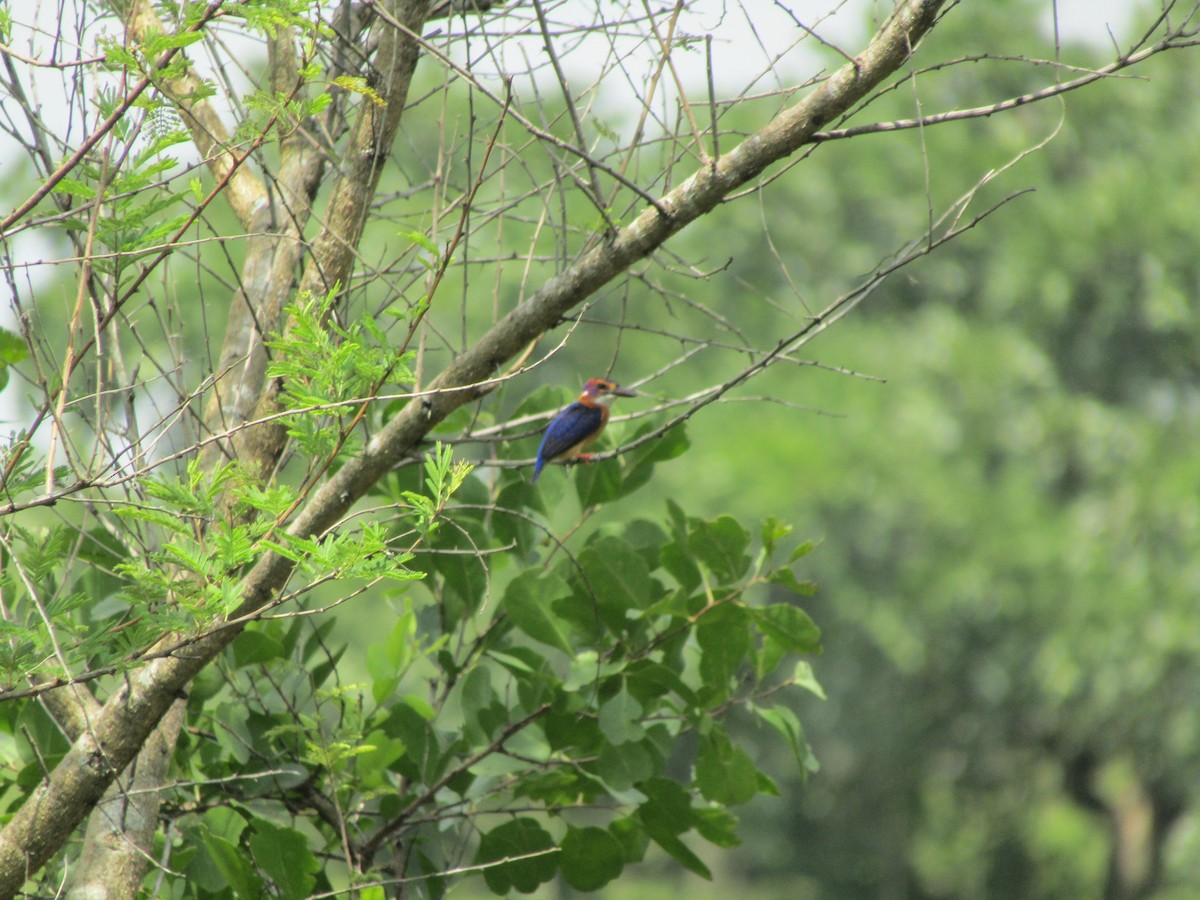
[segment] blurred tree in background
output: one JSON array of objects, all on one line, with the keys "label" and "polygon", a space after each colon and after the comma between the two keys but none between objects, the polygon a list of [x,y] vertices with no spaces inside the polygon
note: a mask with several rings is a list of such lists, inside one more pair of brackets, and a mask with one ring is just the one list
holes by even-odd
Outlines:
[{"label": "blurred tree in background", "polygon": [[[1194,886],[1195,615],[1194,316],[1192,61],[1196,6],[1148,7],[1111,47],[1077,47],[1056,38],[1053,3],[868,5],[851,11],[527,4],[212,2],[206,5],[123,3],[3,16],[5,133],[23,155],[0,228],[12,317],[0,351],[18,426],[2,456],[0,716],[0,892],[194,896],[433,895],[475,872],[490,892],[629,890],[613,880],[649,855],[700,877],[744,878],[786,897],[1185,896]],[[527,483],[539,430],[584,376],[608,373],[641,386],[648,400],[624,402],[601,462]],[[873,38],[843,40],[846,18],[865,14]]]},{"label": "blurred tree in background", "polygon": [[[1192,194],[1198,157],[1194,65],[1183,57],[1163,58],[1140,70],[1145,82],[1105,85],[1071,99],[1062,118],[1046,107],[959,128],[930,129],[904,153],[891,141],[859,142],[853,164],[818,149],[811,174],[764,198],[761,217],[798,285],[821,287],[898,239],[919,208],[893,185],[920,183],[922,151],[927,152],[932,193],[959,191],[954,174],[980,171],[1057,127],[1054,140],[1016,165],[1007,184],[1037,188],[984,226],[888,281],[850,328],[838,329],[820,344],[821,362],[887,380],[886,384],[816,373],[791,389],[775,378],[770,391],[825,414],[783,418],[738,404],[725,404],[719,421],[696,421],[692,437],[706,455],[715,509],[758,509],[779,495],[772,472],[795,485],[795,510],[782,513],[820,541],[811,566],[823,588],[810,609],[825,631],[826,654],[816,667],[830,699],[805,717],[822,769],[787,815],[762,806],[740,870],[751,876],[787,859],[818,897],[1191,897],[1198,887],[1195,798],[1200,744],[1197,551],[1200,336],[1196,317],[1200,269]],[[1032,28],[1036,4],[1025,4],[1026,18],[998,13],[987,29],[949,17],[930,43],[1016,45]],[[1011,68],[994,67],[937,98],[946,106],[971,106],[976,92],[1023,91]],[[764,252],[760,240],[730,247],[733,276],[749,277],[740,261]],[[1067,44],[1062,57],[1082,65],[1093,49]],[[738,435],[756,432],[753,467]],[[670,468],[657,476],[669,488],[682,474]]]}]

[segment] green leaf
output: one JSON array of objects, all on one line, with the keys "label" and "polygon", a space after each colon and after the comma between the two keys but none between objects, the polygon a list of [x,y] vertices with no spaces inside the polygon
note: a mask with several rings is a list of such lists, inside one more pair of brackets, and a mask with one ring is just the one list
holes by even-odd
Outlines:
[{"label": "green leaf", "polygon": [[793,675],[793,680],[795,684],[809,691],[822,699],[826,699],[826,694],[816,678],[810,663],[804,660],[799,660],[796,665]]},{"label": "green leaf", "polygon": [[199,887],[206,887],[215,893],[225,889],[232,890],[233,895],[239,897],[263,897],[263,883],[252,869],[244,851],[229,840],[204,830],[201,837],[204,852],[196,855],[188,869],[189,879],[193,879]]},{"label": "green leaf", "polygon": [[752,562],[746,552],[750,539],[749,532],[733,517],[724,515],[712,520],[691,520],[688,538],[688,546],[692,554],[714,574],[721,584],[730,584],[744,575]]},{"label": "green leaf", "polygon": [[728,848],[740,845],[741,841],[736,832],[738,821],[736,817],[726,810],[718,807],[709,807],[695,810],[696,822],[696,830],[709,842],[719,847]]},{"label": "green leaf", "polygon": [[76,197],[85,200],[90,200],[94,198],[96,194],[96,189],[90,185],[78,180],[69,178],[62,178],[55,187],[55,193],[61,193]]},{"label": "green leaf", "polygon": [[622,849],[626,863],[636,863],[642,861],[649,843],[649,838],[639,818],[635,815],[615,820],[609,826],[610,833],[616,838]]},{"label": "green leaf", "polygon": [[426,721],[431,723],[437,716],[436,710],[432,706],[425,698],[415,694],[405,694],[402,699],[405,705],[414,711]]},{"label": "green leaf", "polygon": [[732,602],[726,602],[707,613],[701,618],[696,628],[696,638],[701,650],[700,672],[706,687],[715,692],[719,698],[728,695],[730,683],[752,646],[749,627],[750,617],[745,608]]},{"label": "green leaf", "polygon": [[148,56],[156,56],[169,49],[184,48],[205,37],[202,31],[182,31],[173,33],[155,32],[150,34],[146,37],[143,49]]},{"label": "green leaf", "polygon": [[820,651],[820,630],[806,613],[799,608],[788,604],[775,604],[762,608],[751,608],[750,612],[760,630],[789,653],[816,653]]},{"label": "green leaf", "polygon": [[274,882],[282,898],[305,898],[311,893],[316,880],[314,875],[321,870],[321,866],[309,849],[306,839],[301,833],[292,829],[277,827],[261,819],[254,821],[254,832],[250,837],[248,843],[256,863]]},{"label": "green leaf", "polygon": [[647,747],[645,742],[616,745],[606,742],[602,745],[598,758],[589,767],[607,786],[616,792],[624,792],[655,774],[654,759]]},{"label": "green leaf", "polygon": [[371,773],[378,773],[391,768],[393,764],[403,756],[406,749],[404,742],[396,738],[389,737],[382,730],[374,730],[363,738],[363,750],[358,757],[357,765],[360,772]]},{"label": "green leaf", "polygon": [[283,648],[281,642],[254,627],[253,622],[233,643],[234,667],[241,668],[251,665],[263,664],[283,657]]},{"label": "green leaf", "polygon": [[622,485],[619,462],[615,459],[610,459],[594,463],[585,462],[571,467],[576,473],[575,486],[581,505],[585,508],[610,502],[621,496]]},{"label": "green leaf", "polygon": [[711,872],[677,836],[697,823],[691,806],[689,796],[681,786],[675,782],[664,778],[653,778],[637,786],[648,799],[638,807],[637,817],[642,823],[649,837],[675,859],[691,871],[711,881]]},{"label": "green leaf", "polygon": [[425,779],[429,777],[439,752],[438,743],[426,717],[404,698],[405,702],[396,705],[382,727],[386,734],[401,741],[407,749],[396,768],[407,777]]},{"label": "green leaf", "polygon": [[586,547],[577,557],[578,571],[576,594],[598,605],[602,620],[610,630],[620,633],[627,628],[626,611],[648,607],[656,599],[658,592],[643,558],[625,542],[613,536],[605,536]]},{"label": "green leaf", "polygon": [[409,609],[397,616],[385,642],[368,644],[366,656],[367,670],[373,680],[372,693],[375,702],[379,703],[392,694],[414,657],[416,638],[416,625],[415,614]]},{"label": "green leaf", "polygon": [[542,575],[535,569],[530,569],[517,576],[505,589],[503,607],[518,629],[536,640],[569,654],[573,653],[569,624],[553,612],[551,604],[571,596],[570,588],[562,578],[554,574]]},{"label": "green leaf", "polygon": [[794,562],[807,555],[814,549],[814,545],[812,541],[805,541],[796,547],[789,557],[788,561],[789,565]]},{"label": "green leaf", "polygon": [[[365,97],[378,106],[386,106],[386,102],[367,82],[364,78],[344,75],[333,78],[333,83],[346,90]],[[436,253],[436,247],[420,232],[411,232],[401,231],[399,236],[406,237],[415,242],[420,242],[422,246],[430,245],[431,252]]]},{"label": "green leaf", "polygon": [[513,890],[523,893],[531,893],[540,885],[552,879],[558,868],[557,852],[545,852],[555,850],[553,838],[532,818],[520,817],[499,826],[483,835],[475,860],[477,865],[508,859],[504,864],[484,869],[484,880],[494,894],[504,895]]},{"label": "green leaf", "polygon": [[644,704],[654,701],[668,693],[673,693],[690,706],[695,704],[696,700],[694,693],[677,673],[666,665],[643,659],[633,663],[626,670],[626,682],[631,693]]},{"label": "green leaf", "polygon": [[779,705],[769,708],[761,708],[751,705],[751,710],[763,721],[769,725],[785,738],[795,757],[801,775],[818,771],[819,764],[807,742],[800,720],[790,708]]},{"label": "green leaf", "polygon": [[645,733],[641,723],[644,712],[640,703],[629,693],[623,683],[618,693],[601,705],[599,716],[599,724],[602,731],[613,745],[617,745],[641,740]]},{"label": "green leaf", "polygon": [[0,327],[0,364],[13,365],[21,362],[28,357],[28,348],[25,342],[20,336]]},{"label": "green leaf", "polygon": [[495,694],[492,688],[490,671],[486,666],[480,665],[470,669],[463,681],[461,689],[462,707],[466,729],[471,740],[480,743],[490,740],[492,732],[490,717],[486,715],[495,699]]},{"label": "green leaf", "polygon": [[691,872],[711,882],[713,876],[708,868],[677,836],[667,833],[657,834],[651,833],[650,837],[672,857]]},{"label": "green leaf", "polygon": [[801,581],[789,567],[776,570],[770,574],[768,581],[773,584],[779,585],[795,593],[805,596],[812,596],[818,591],[818,585],[812,581]]},{"label": "green leaf", "polygon": [[598,890],[620,875],[624,866],[624,853],[621,843],[607,830],[593,826],[582,828],[569,827],[561,845],[559,864],[564,880],[575,890],[588,892]]},{"label": "green leaf", "polygon": [[747,802],[757,794],[757,770],[750,758],[742,749],[733,746],[724,729],[714,728],[710,734],[702,740],[695,770],[697,785],[704,797],[716,803],[728,806]]},{"label": "green leaf", "polygon": [[639,788],[647,798],[645,802],[639,806],[638,815],[652,838],[657,833],[680,834],[692,827],[695,821],[688,794],[683,787],[676,782],[665,778],[652,778],[640,784]]},{"label": "green leaf", "polygon": [[792,533],[794,527],[773,517],[768,517],[763,523],[760,530],[760,537],[764,549],[768,555],[773,551],[778,540]]}]

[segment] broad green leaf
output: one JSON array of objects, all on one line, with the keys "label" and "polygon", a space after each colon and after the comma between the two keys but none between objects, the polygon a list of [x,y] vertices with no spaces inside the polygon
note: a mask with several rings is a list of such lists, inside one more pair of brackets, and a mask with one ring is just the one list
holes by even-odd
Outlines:
[{"label": "broad green leaf", "polygon": [[683,787],[673,780],[662,778],[651,778],[639,785],[639,789],[647,796],[646,801],[638,807],[639,818],[647,828],[652,837],[657,833],[681,834],[694,825],[694,818],[689,796]]},{"label": "broad green leaf", "polygon": [[274,882],[280,897],[300,899],[309,896],[316,881],[314,875],[321,870],[321,865],[311,852],[304,836],[293,829],[277,827],[261,819],[254,821],[254,832],[247,841],[256,863]]},{"label": "broad green leaf", "polygon": [[641,722],[644,712],[642,706],[628,691],[623,683],[617,694],[601,704],[599,715],[599,724],[601,729],[612,744],[617,745],[640,740],[645,735]]},{"label": "broad green leaf", "polygon": [[573,756],[596,757],[604,746],[608,746],[593,717],[581,716],[578,709],[569,708],[559,712],[551,712],[540,720],[541,727],[551,751],[568,752]]},{"label": "broad green leaf", "polygon": [[673,500],[667,499],[666,504],[671,525],[672,542],[663,547],[660,554],[662,565],[679,583],[684,590],[689,592],[697,588],[702,583],[701,575],[688,547],[688,524],[686,514]]},{"label": "broad green leaf", "polygon": [[263,882],[253,870],[243,849],[223,838],[205,831],[202,835],[204,853],[199,853],[194,857],[188,870],[189,879],[194,879],[199,887],[206,887],[214,893],[228,888],[237,897],[263,897]]},{"label": "broad green leaf", "polygon": [[805,737],[803,727],[795,713],[787,707],[779,705],[768,708],[763,708],[752,705],[751,709],[760,719],[768,724],[784,737],[793,753],[802,776],[819,770],[819,765]]},{"label": "broad green leaf", "polygon": [[368,645],[366,652],[366,663],[367,671],[372,679],[372,696],[376,704],[380,704],[393,694],[400,681],[400,674],[395,671],[388,656],[386,646],[380,643]]},{"label": "broad green leaf", "polygon": [[208,810],[202,816],[203,826],[212,834],[236,844],[247,825],[245,817],[230,807],[219,806]]},{"label": "broad green leaf", "polygon": [[363,751],[357,758],[357,771],[364,773],[379,773],[389,768],[404,755],[406,747],[402,740],[387,736],[382,730],[376,730],[366,735],[363,740]]},{"label": "broad green leaf", "polygon": [[503,608],[509,615],[517,628],[536,640],[569,654],[573,652],[569,625],[553,611],[552,604],[570,596],[570,589],[566,582],[555,574],[541,575],[538,570],[530,569],[516,577],[505,590]]},{"label": "broad green leaf", "polygon": [[429,776],[439,751],[436,737],[426,719],[409,703],[405,702],[396,705],[382,726],[383,732],[403,743],[406,751],[394,767],[408,778],[424,780]]},{"label": "broad green leaf", "polygon": [[588,791],[588,786],[595,781],[586,777],[578,770],[562,768],[554,768],[540,773],[529,773],[514,786],[514,795],[526,797],[549,805],[558,806],[576,802],[581,796],[598,793],[593,789]]},{"label": "broad green leaf", "polygon": [[484,879],[494,894],[504,895],[513,890],[523,893],[531,893],[540,885],[552,879],[558,868],[558,854],[552,837],[532,818],[520,817],[500,825],[483,835],[475,860],[477,865],[509,859],[503,865],[490,866],[484,870]]},{"label": "broad green leaf", "polygon": [[614,820],[609,827],[610,833],[616,838],[622,849],[626,863],[634,863],[642,861],[649,843],[649,838],[642,823],[638,817],[636,815]]},{"label": "broad green leaf", "polygon": [[584,548],[577,557],[579,572],[575,585],[577,602],[595,603],[605,624],[610,630],[620,633],[627,628],[626,611],[648,607],[656,598],[657,591],[643,558],[625,542],[616,537],[605,536]]},{"label": "broad green leaf", "polygon": [[233,643],[233,655],[235,667],[241,668],[252,665],[264,664],[283,657],[283,647],[279,641],[260,630],[254,628],[252,623]]},{"label": "broad green leaf", "polygon": [[589,771],[593,771],[608,787],[618,792],[626,791],[640,782],[652,777],[655,773],[654,759],[644,743],[632,743],[617,745],[605,742],[602,746],[599,754],[594,763],[588,765]]},{"label": "broad green leaf", "polygon": [[492,729],[489,717],[485,715],[495,698],[491,683],[491,672],[485,665],[478,665],[471,669],[461,683],[461,700],[463,714],[471,740],[481,743],[490,740]]},{"label": "broad green leaf", "polygon": [[750,612],[759,628],[771,639],[779,643],[788,653],[816,653],[820,651],[820,630],[806,613],[798,607],[780,603],[761,608],[751,608]]},{"label": "broad green leaf", "polygon": [[779,585],[797,594],[804,596],[812,596],[818,591],[818,585],[813,581],[801,581],[790,568],[781,568],[772,572],[768,579],[770,583]]},{"label": "broad green leaf", "polygon": [[805,541],[798,545],[789,556],[789,564],[793,563],[812,552],[815,544],[811,541]]},{"label": "broad green leaf", "polygon": [[710,881],[712,880],[712,873],[693,851],[676,836],[668,833],[662,833],[656,834],[651,832],[649,837],[679,863],[695,874]]},{"label": "broad green leaf", "polygon": [[714,729],[710,735],[702,740],[695,770],[697,784],[704,797],[716,803],[727,806],[742,804],[753,798],[757,792],[757,770],[750,758],[742,749],[733,746],[723,729]]},{"label": "broad green leaf", "polygon": [[575,486],[581,505],[585,508],[610,502],[621,496],[621,483],[620,464],[616,459],[609,459],[600,462],[592,463],[585,462],[571,467],[575,473]]},{"label": "broad green leaf", "polygon": [[559,864],[564,880],[575,890],[588,892],[598,890],[619,876],[624,866],[624,853],[621,843],[607,830],[593,826],[582,828],[569,827],[561,845]]},{"label": "broad green leaf", "polygon": [[716,807],[709,807],[695,810],[696,824],[696,830],[707,840],[714,845],[726,848],[737,846],[742,843],[736,832],[738,819],[727,810]]},{"label": "broad green leaf", "polygon": [[515,479],[503,485],[495,501],[495,514],[492,520],[493,533],[497,542],[503,545],[514,545],[513,551],[516,558],[527,558],[537,550],[537,545],[545,536],[534,521],[518,512],[532,508],[537,509],[543,508],[541,501],[543,496],[540,492],[541,483],[530,485],[527,474],[514,472],[509,476]]},{"label": "broad green leaf", "polygon": [[411,660],[416,640],[416,624],[414,612],[407,610],[398,616],[386,643],[387,657],[394,671],[401,672],[405,669]]},{"label": "broad green leaf", "polygon": [[689,525],[688,546],[693,556],[705,565],[717,578],[721,584],[729,584],[744,576],[752,561],[746,552],[750,538],[749,532],[732,516],[724,515],[712,520],[690,520]]},{"label": "broad green leaf", "polygon": [[711,880],[711,872],[677,836],[697,824],[687,792],[678,784],[668,779],[653,778],[637,786],[648,798],[639,806],[637,815],[649,837],[669,854],[692,872]]},{"label": "broad green leaf", "polygon": [[405,694],[402,699],[405,705],[410,708],[427,721],[433,721],[436,717],[436,712],[425,698],[415,694]]},{"label": "broad green leaf", "polygon": [[667,666],[662,664],[643,659],[631,664],[625,672],[628,689],[643,705],[648,704],[669,693],[673,693],[690,706],[696,702],[695,694],[677,673]]},{"label": "broad green leaf", "polygon": [[763,523],[760,530],[760,537],[765,551],[768,555],[773,551],[778,540],[792,533],[794,529],[791,525],[783,522],[774,517],[768,517]]},{"label": "broad green leaf", "polygon": [[13,366],[29,357],[29,349],[19,335],[14,335],[12,331],[0,327],[0,364]]},{"label": "broad green leaf", "polygon": [[702,577],[695,561],[688,551],[685,543],[672,542],[663,546],[660,556],[662,567],[679,583],[684,592],[690,593],[700,586],[702,582]]},{"label": "broad green leaf", "polygon": [[568,676],[563,685],[564,689],[571,692],[594,688],[598,682],[622,671],[625,664],[623,660],[600,660],[598,654],[593,649],[576,654],[571,661]]},{"label": "broad green leaf", "polygon": [[745,608],[732,602],[727,602],[703,615],[696,628],[696,638],[701,650],[700,670],[705,686],[719,697],[727,696],[730,683],[752,646],[749,627],[751,619]]}]

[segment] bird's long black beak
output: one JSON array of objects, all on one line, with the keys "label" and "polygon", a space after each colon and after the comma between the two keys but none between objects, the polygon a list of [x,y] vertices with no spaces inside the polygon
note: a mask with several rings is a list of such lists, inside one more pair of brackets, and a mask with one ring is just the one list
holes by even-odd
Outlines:
[{"label": "bird's long black beak", "polygon": [[635,390],[622,387],[618,385],[609,392],[617,396],[626,397],[636,397],[641,395]]}]

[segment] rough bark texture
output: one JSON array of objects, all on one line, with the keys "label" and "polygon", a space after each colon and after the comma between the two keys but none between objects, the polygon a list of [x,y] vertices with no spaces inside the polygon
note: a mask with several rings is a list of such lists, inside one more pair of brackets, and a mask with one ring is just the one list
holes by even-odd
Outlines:
[{"label": "rough bark texture", "polygon": [[[411,453],[428,430],[461,405],[489,392],[488,377],[589,295],[662,245],[671,235],[717,206],[726,196],[805,144],[822,125],[846,111],[901,65],[934,22],[945,0],[909,0],[886,22],[864,53],[713,165],[700,170],[603,245],[596,246],[495,325],[477,344],[461,355],[436,378],[420,401],[411,403],[314,494],[289,529],[304,536],[320,535],[402,458]],[[9,897],[54,854],[122,770],[137,756],[154,728],[195,674],[234,639],[240,629],[229,626],[130,674],[40,788],[30,797],[0,834],[0,897]],[[363,111],[330,210],[327,234],[316,243],[303,283],[314,288],[332,283],[347,274],[369,200],[403,106],[407,83],[386,78],[372,87],[389,98],[388,109]],[[265,554],[242,581],[244,603],[234,616],[255,612],[273,597],[291,572],[291,563],[273,554]],[[394,33],[395,51],[380,58],[391,66],[380,71],[412,73],[418,49],[408,36]],[[242,448],[261,466],[278,456],[270,429],[258,429]],[[396,16],[418,34],[423,8],[414,13],[407,3]]]},{"label": "rough bark texture", "polygon": [[152,733],[134,762],[110,788],[91,814],[81,854],[72,869],[72,878],[66,897],[70,900],[116,900],[136,897],[150,865],[162,796],[161,789],[166,782],[176,741],[186,715],[186,700],[177,700]]}]

